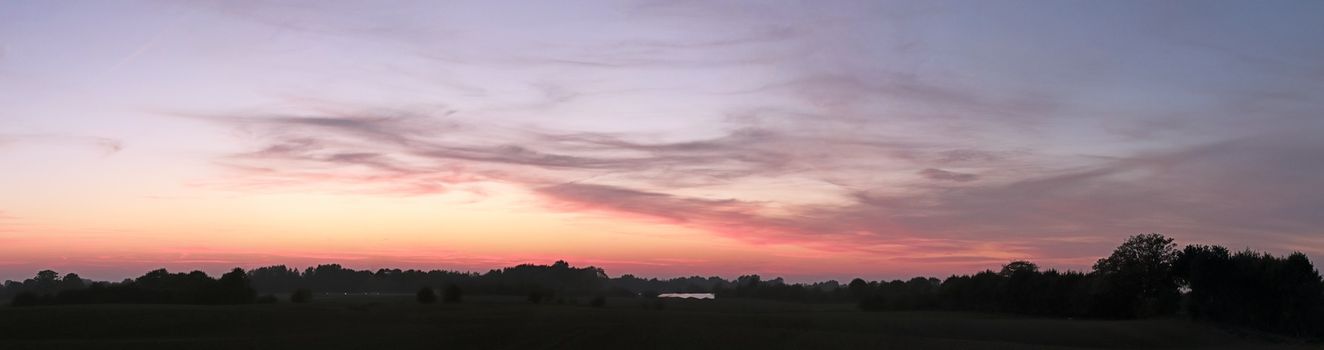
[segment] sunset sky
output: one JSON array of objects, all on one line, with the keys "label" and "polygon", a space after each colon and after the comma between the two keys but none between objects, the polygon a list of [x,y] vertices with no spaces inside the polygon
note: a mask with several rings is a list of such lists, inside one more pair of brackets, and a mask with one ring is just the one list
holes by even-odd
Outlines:
[{"label": "sunset sky", "polygon": [[161,267],[178,270],[336,263],[355,268],[389,267],[480,271],[521,263],[569,262],[604,267],[608,273],[654,276],[763,274],[798,281],[969,273],[1021,258],[1062,269],[1085,269],[1132,233],[1162,232],[1182,244],[1197,243],[1324,257],[1324,1],[747,1],[471,1],[0,1],[0,279],[24,279],[45,268],[113,281]]}]

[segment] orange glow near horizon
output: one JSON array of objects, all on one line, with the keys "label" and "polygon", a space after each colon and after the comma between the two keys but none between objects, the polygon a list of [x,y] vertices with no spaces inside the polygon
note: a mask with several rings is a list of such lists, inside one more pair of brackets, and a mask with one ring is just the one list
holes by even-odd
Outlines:
[{"label": "orange glow near horizon", "polygon": [[213,272],[236,266],[251,267],[279,264],[302,267],[334,262],[354,268],[408,268],[482,271],[522,263],[547,263],[557,260],[604,267],[615,275],[627,273],[648,276],[676,276],[708,273],[728,275],[758,272],[804,277],[845,273],[906,272],[901,269],[862,268],[858,271],[841,271],[839,264],[861,261],[860,252],[829,252],[782,244],[754,244],[671,223],[631,215],[619,216],[605,211],[547,212],[534,197],[490,183],[486,198],[476,200],[473,195],[389,197],[313,194],[248,194],[219,193],[199,199],[157,198],[111,206],[88,202],[60,210],[23,212],[24,222],[65,222],[61,226],[15,225],[10,236],[41,231],[43,240],[8,240],[0,266],[20,279],[26,270],[53,268],[97,278],[116,279],[159,267],[181,270],[200,269]]}]

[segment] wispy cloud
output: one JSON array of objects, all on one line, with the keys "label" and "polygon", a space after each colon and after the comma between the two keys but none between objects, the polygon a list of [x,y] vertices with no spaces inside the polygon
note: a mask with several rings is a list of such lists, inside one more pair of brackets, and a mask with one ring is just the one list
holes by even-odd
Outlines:
[{"label": "wispy cloud", "polygon": [[[897,261],[987,262],[1016,254],[1065,262],[1099,254],[1124,235],[1160,230],[1182,238],[1251,244],[1262,231],[1308,236],[1324,223],[1311,209],[1323,206],[1318,165],[1321,101],[1315,63],[1320,51],[1303,38],[1264,43],[1255,32],[1192,20],[1191,24],[1211,30],[1185,33],[1167,13],[1128,17],[1127,40],[1105,30],[1121,19],[1112,8],[971,8],[941,4],[842,2],[811,4],[668,2],[536,7],[536,16],[466,3],[421,4],[437,16],[400,16],[394,8],[352,3],[317,2],[305,6],[258,2],[205,5],[231,19],[272,31],[271,46],[287,35],[351,52],[346,62],[321,66],[317,76],[346,84],[275,93],[314,97],[239,112],[210,109],[189,116],[236,131],[247,150],[215,159],[232,172],[223,185],[250,191],[332,184],[339,191],[419,196],[469,190],[485,182],[501,182],[537,195],[550,210],[599,213],[692,227],[753,244],[788,244],[835,252],[884,255]],[[310,58],[324,52],[309,44]],[[463,19],[485,14],[483,23]]]},{"label": "wispy cloud", "polygon": [[111,155],[120,152],[125,147],[124,142],[118,139],[102,137],[55,134],[0,134],[0,148],[7,146],[13,146],[27,144],[68,144],[85,145],[97,149],[105,155]]},{"label": "wispy cloud", "polygon": [[927,168],[920,171],[919,174],[927,178],[934,180],[964,182],[974,181],[978,179],[978,175],[962,173],[933,168]]},{"label": "wispy cloud", "polygon": [[[1257,231],[1304,232],[1323,223],[1306,208],[1318,207],[1324,184],[1310,175],[1310,159],[1324,148],[1304,131],[1289,131],[1194,146],[1174,151],[1140,153],[1124,157],[1078,156],[1062,165],[1055,154],[996,149],[980,150],[920,142],[879,142],[864,134],[840,133],[827,138],[816,131],[748,126],[733,127],[723,136],[686,141],[644,142],[645,135],[495,127],[444,116],[373,117],[371,112],[330,116],[208,117],[212,121],[240,129],[257,144],[256,150],[229,156],[219,161],[241,171],[236,183],[275,185],[324,181],[352,183],[411,194],[441,193],[456,185],[488,180],[516,184],[544,197],[552,210],[613,212],[629,217],[695,227],[748,242],[793,244],[829,250],[884,251],[904,240],[914,251],[924,251],[922,242],[977,242],[992,236],[1035,256],[1070,258],[1052,238],[1094,234],[1117,236],[1149,230],[1234,240]],[[830,184],[831,199],[805,202],[796,191],[769,196],[745,185],[762,181],[791,179]],[[951,164],[988,169],[990,178],[931,167]],[[947,244],[941,247],[963,252],[962,244]],[[1112,242],[1102,240],[1085,246],[1106,246]]]}]

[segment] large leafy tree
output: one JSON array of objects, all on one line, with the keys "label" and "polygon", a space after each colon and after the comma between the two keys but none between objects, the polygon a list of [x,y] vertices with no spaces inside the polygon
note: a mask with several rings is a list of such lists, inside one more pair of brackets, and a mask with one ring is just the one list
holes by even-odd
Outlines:
[{"label": "large leafy tree", "polygon": [[1133,235],[1122,244],[1108,257],[1098,260],[1094,267],[1094,271],[1101,279],[1098,293],[1101,300],[1099,307],[1121,317],[1142,317],[1175,311],[1180,296],[1177,283],[1173,273],[1174,263],[1180,255],[1174,240],[1157,233]]}]

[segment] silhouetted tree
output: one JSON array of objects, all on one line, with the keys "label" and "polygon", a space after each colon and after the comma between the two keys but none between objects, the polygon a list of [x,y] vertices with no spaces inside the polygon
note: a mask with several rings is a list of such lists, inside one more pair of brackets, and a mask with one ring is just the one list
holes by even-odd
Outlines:
[{"label": "silhouetted tree", "polygon": [[869,283],[859,278],[855,278],[849,283],[848,288],[850,293],[854,299],[858,300],[862,300],[868,297],[871,293],[871,287]]},{"label": "silhouetted tree", "polygon": [[51,270],[43,270],[38,272],[36,276],[33,280],[33,286],[29,289],[41,294],[50,294],[58,291],[60,283],[58,273]]},{"label": "silhouetted tree", "polygon": [[419,303],[426,304],[431,304],[437,301],[437,296],[435,292],[432,288],[428,287],[421,287],[416,293],[416,299]]},{"label": "silhouetted tree", "polygon": [[249,278],[254,288],[264,293],[281,292],[291,291],[300,287],[303,283],[303,279],[298,270],[281,265],[262,267],[248,271]]},{"label": "silhouetted tree", "polygon": [[1040,312],[1039,308],[1043,305],[1044,291],[1046,279],[1039,271],[1036,264],[1026,261],[1013,261],[1003,266],[998,274],[1004,279],[1002,306],[1006,311],[1032,314]]},{"label": "silhouetted tree", "polygon": [[219,280],[213,279],[200,271],[185,273],[171,273],[163,269],[149,272],[141,277],[117,283],[87,281],[72,272],[59,279],[59,273],[48,270],[39,272],[37,277],[21,284],[5,283],[9,287],[23,286],[13,291],[31,293],[40,304],[144,303],[185,304],[235,304],[254,303],[256,296],[242,269],[237,269],[225,275]]},{"label": "silhouetted tree", "polygon": [[10,301],[10,305],[15,307],[34,306],[43,304],[42,298],[35,292],[26,291],[19,293]]},{"label": "silhouetted tree", "polygon": [[253,303],[257,298],[257,291],[253,289],[246,273],[242,268],[235,268],[230,272],[222,275],[214,289],[218,293],[216,303],[227,304],[242,304]]},{"label": "silhouetted tree", "polygon": [[732,287],[732,282],[715,276],[709,277],[692,276],[675,278],[663,280],[655,278],[643,279],[627,274],[608,280],[609,287],[613,290],[609,294],[621,296],[638,296],[646,294],[675,293],[712,293],[719,289],[728,289]]},{"label": "silhouetted tree", "polygon": [[1231,254],[1225,247],[1192,245],[1184,248],[1175,264],[1174,273],[1182,285],[1190,290],[1187,294],[1186,312],[1193,318],[1299,336],[1324,336],[1324,282],[1305,254],[1294,253],[1284,258],[1248,251]]},{"label": "silhouetted tree", "polygon": [[292,293],[290,298],[292,303],[307,303],[312,301],[313,295],[312,291],[306,288],[299,288]]},{"label": "silhouetted tree", "polygon": [[1003,266],[1000,271],[999,274],[1005,277],[1009,277],[1019,273],[1028,273],[1033,274],[1039,271],[1038,265],[1028,261],[1020,260],[1013,261]]},{"label": "silhouetted tree", "polygon": [[443,301],[446,303],[458,303],[462,301],[463,291],[458,285],[454,284],[449,284],[445,289],[443,295]]},{"label": "silhouetted tree", "polygon": [[1172,239],[1158,234],[1141,234],[1130,237],[1108,257],[1099,260],[1094,266],[1094,273],[1099,275],[1096,292],[1100,300],[1096,310],[1098,314],[1117,317],[1142,317],[1175,311],[1179,297],[1176,281],[1172,273],[1173,265],[1179,254]]},{"label": "silhouetted tree", "polygon": [[61,279],[59,289],[63,290],[74,289],[79,289],[87,287],[88,282],[83,279],[77,274],[73,273],[67,274]]},{"label": "silhouetted tree", "polygon": [[574,267],[562,260],[546,266],[528,264],[493,270],[483,274],[436,270],[430,271],[392,269],[352,270],[331,263],[301,270],[280,266],[263,267],[246,273],[237,268],[214,280],[204,272],[172,273],[162,268],[122,282],[91,282],[71,273],[63,276],[48,269],[25,281],[5,281],[0,287],[0,299],[9,299],[12,306],[107,303],[229,304],[275,301],[273,296],[256,297],[258,290],[299,287],[290,297],[294,303],[310,302],[313,290],[405,293],[416,290],[420,302],[433,302],[437,297],[433,289],[412,289],[421,285],[447,285],[442,297],[445,302],[459,302],[462,288],[479,294],[526,295],[531,303],[566,302],[577,304],[578,297],[592,296],[588,305],[605,306],[606,295],[626,297],[641,295],[652,300],[640,300],[641,307],[661,309],[665,303],[657,297],[660,292],[695,293],[710,292],[722,298],[754,298],[804,302],[858,302],[861,309],[873,311],[935,309],[986,311],[1067,317],[1142,317],[1173,312],[1181,299],[1191,318],[1298,336],[1324,336],[1324,281],[1305,254],[1296,253],[1283,257],[1249,251],[1232,254],[1224,247],[1192,245],[1178,252],[1172,239],[1152,233],[1130,237],[1109,256],[1098,261],[1091,272],[1042,270],[1030,261],[1012,261],[997,270],[987,270],[970,275],[953,275],[944,280],[926,277],[872,282],[857,278],[844,286],[835,281],[815,283],[789,283],[781,278],[766,280],[757,275],[743,275],[734,280],[696,276],[667,279],[644,279],[629,275],[610,279],[600,267]]}]

